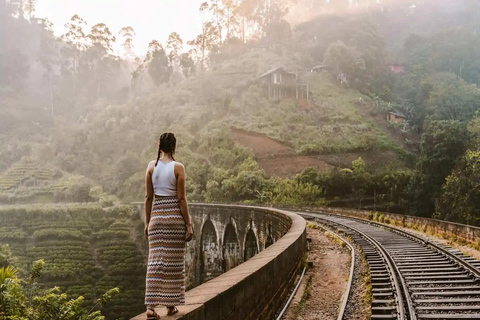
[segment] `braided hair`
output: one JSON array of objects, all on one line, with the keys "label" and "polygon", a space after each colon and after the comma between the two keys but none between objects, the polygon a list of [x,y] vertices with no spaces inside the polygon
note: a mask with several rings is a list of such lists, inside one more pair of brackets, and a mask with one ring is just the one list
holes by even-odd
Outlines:
[{"label": "braided hair", "polygon": [[162,151],[166,154],[170,154],[170,155],[175,162],[174,156],[176,147],[176,138],[173,132],[165,132],[163,133],[162,133],[159,140],[158,151],[157,159],[155,165],[156,166],[157,165],[160,158],[161,152]]}]

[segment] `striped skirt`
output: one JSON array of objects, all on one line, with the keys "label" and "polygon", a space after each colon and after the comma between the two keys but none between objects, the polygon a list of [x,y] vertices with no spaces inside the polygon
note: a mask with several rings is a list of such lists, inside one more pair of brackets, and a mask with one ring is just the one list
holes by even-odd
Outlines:
[{"label": "striped skirt", "polygon": [[186,227],[185,222],[180,210],[179,202],[176,196],[155,196],[151,217],[148,230],[149,253],[146,280],[146,284],[145,305],[156,305],[173,306],[185,304],[185,247]]}]

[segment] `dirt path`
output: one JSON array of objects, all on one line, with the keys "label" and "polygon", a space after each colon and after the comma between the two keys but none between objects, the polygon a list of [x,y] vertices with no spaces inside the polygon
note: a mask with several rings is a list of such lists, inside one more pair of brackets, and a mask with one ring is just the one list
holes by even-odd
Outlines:
[{"label": "dirt path", "polygon": [[311,238],[309,261],[313,261],[313,266],[309,268],[304,279],[304,286],[305,288],[302,301],[290,307],[285,319],[292,320],[335,320],[345,291],[349,273],[350,265],[350,253],[348,249],[342,247],[334,241],[327,237],[322,229],[317,229],[307,228],[307,236]]},{"label": "dirt path", "polygon": [[308,167],[313,167],[320,171],[328,171],[334,167],[319,158],[315,156],[307,156],[297,155],[292,148],[285,144],[270,138],[263,134],[251,132],[236,128],[231,128],[231,136],[234,141],[242,145],[252,149],[259,164],[265,171],[270,176],[274,175],[283,178],[293,177],[294,175],[299,173],[304,169]]}]

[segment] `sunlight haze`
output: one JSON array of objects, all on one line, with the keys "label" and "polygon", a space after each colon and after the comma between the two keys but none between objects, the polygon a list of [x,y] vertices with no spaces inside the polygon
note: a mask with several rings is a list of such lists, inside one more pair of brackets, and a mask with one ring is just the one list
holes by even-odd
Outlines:
[{"label": "sunlight haze", "polygon": [[[184,42],[192,39],[201,31],[201,16],[197,13],[202,1],[198,0],[160,0],[156,1],[140,0],[134,1],[125,0],[39,0],[36,9],[36,17],[46,18],[54,24],[54,31],[57,36],[66,32],[64,25],[75,13],[87,21],[89,29],[93,24],[104,22],[118,39],[118,31],[125,26],[132,26],[136,34],[134,41],[134,50],[137,55],[144,55],[151,40],[155,39],[164,44],[170,33],[174,31],[180,34]],[[121,41],[116,42],[114,50],[117,55]]]}]

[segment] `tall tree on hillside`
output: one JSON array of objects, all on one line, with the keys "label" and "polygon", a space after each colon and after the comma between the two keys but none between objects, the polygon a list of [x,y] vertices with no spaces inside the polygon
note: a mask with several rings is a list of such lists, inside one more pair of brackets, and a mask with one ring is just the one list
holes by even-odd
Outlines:
[{"label": "tall tree on hillside", "polygon": [[171,68],[169,64],[168,58],[162,45],[158,41],[154,40],[150,42],[147,57],[144,63],[147,65],[147,69],[149,74],[153,81],[157,86],[168,81],[170,77],[171,72]]},{"label": "tall tree on hillside", "polygon": [[248,26],[250,22],[254,20],[253,17],[256,4],[254,0],[242,0],[239,4],[234,10],[234,17],[236,17],[232,22],[234,23],[234,27],[238,32],[241,39],[244,44],[247,38],[248,30]]},{"label": "tall tree on hillside", "polygon": [[83,30],[87,25],[86,21],[80,17],[76,14],[72,16],[69,22],[64,25],[67,29],[67,32],[61,36],[61,39],[65,41],[79,50],[85,50],[87,45],[86,36]]},{"label": "tall tree on hillside", "polygon": [[196,50],[197,56],[200,55],[201,67],[203,71],[205,64],[206,45],[205,40],[205,12],[208,8],[208,4],[209,3],[205,2],[200,5],[199,11],[202,13],[202,33],[199,35],[194,39],[187,42],[188,45],[193,46],[197,49]]},{"label": "tall tree on hillside", "polygon": [[75,14],[65,25],[67,32],[61,36],[61,39],[66,42],[69,46],[63,46],[62,51],[64,59],[64,68],[62,68],[62,72],[68,73],[71,77],[72,81],[72,93],[73,99],[75,102],[77,95],[78,77],[80,65],[80,60],[83,53],[87,47],[87,39],[83,29],[87,24],[85,20]]},{"label": "tall tree on hillside", "polygon": [[180,65],[182,69],[182,71],[185,77],[189,76],[195,72],[195,63],[192,57],[194,54],[194,48],[187,53],[182,53],[180,56]]},{"label": "tall tree on hillside", "polygon": [[135,57],[133,50],[134,46],[133,45],[133,37],[135,34],[134,29],[130,26],[126,26],[128,27],[123,27],[119,32],[119,34],[123,37],[123,41],[122,45],[124,49],[124,58],[127,60],[133,61]]},{"label": "tall tree on hillside", "polygon": [[330,45],[325,53],[324,58],[324,63],[330,67],[335,73],[335,75],[342,74],[342,73],[346,75],[348,81],[354,75],[357,70],[365,70],[365,61],[361,57],[359,52],[354,49],[356,48],[349,47],[341,41],[337,41],[330,44]]},{"label": "tall tree on hillside", "polygon": [[409,202],[410,206],[410,212],[417,216],[431,217],[435,210],[435,201],[439,198],[445,179],[451,172],[458,157],[462,155],[465,151],[470,139],[470,133],[468,132],[466,124],[458,121],[450,121],[445,120],[426,122],[420,145],[420,155],[416,165],[416,169],[409,186],[411,198]]},{"label": "tall tree on hillside", "polygon": [[238,4],[236,0],[222,0],[222,2],[225,20],[226,34],[226,39],[228,40],[232,35],[232,27],[238,23],[235,15],[235,11],[238,5]]},{"label": "tall tree on hillside", "polygon": [[476,110],[480,109],[480,90],[474,85],[469,85],[463,80],[458,78],[455,74],[447,73],[439,73],[441,74],[436,74],[427,80],[431,85],[432,90],[430,91],[427,103],[428,111],[431,118],[442,120],[466,120],[471,119]]},{"label": "tall tree on hillside", "polygon": [[478,209],[478,205],[480,202],[480,151],[475,151],[467,150],[466,154],[460,157],[452,173],[446,177],[446,182],[442,189],[442,194],[436,202],[436,212],[435,217],[444,220],[473,225],[480,225],[480,215]]},{"label": "tall tree on hillside", "polygon": [[43,77],[48,85],[48,89],[50,98],[50,105],[52,117],[54,114],[54,96],[53,87],[55,82],[58,82],[58,76],[54,70],[58,64],[58,53],[57,42],[53,34],[53,31],[42,33],[40,40],[40,47],[38,55],[38,59],[45,70]]},{"label": "tall tree on hillside", "polygon": [[207,55],[213,52],[217,52],[219,47],[218,38],[219,40],[218,34],[218,30],[214,24],[210,20],[204,24],[203,28],[202,33],[198,35],[195,39],[187,42],[187,44],[195,47],[197,53],[197,57],[200,62],[202,70],[206,65]]},{"label": "tall tree on hillside", "polygon": [[95,80],[96,88],[96,99],[100,99],[100,93],[107,90],[102,90],[102,82],[106,86],[111,85],[106,81],[106,78],[111,71],[112,66],[111,65],[112,59],[110,55],[113,51],[113,44],[116,40],[116,39],[107,26],[103,23],[98,23],[92,27],[90,32],[87,36],[91,45],[87,52],[87,58],[91,68],[93,71],[93,76]]},{"label": "tall tree on hillside", "polygon": [[93,47],[95,47],[105,54],[113,52],[112,44],[117,40],[113,35],[108,27],[103,23],[98,23],[92,27],[90,32],[87,36],[91,43]]},{"label": "tall tree on hillside", "polygon": [[166,51],[168,55],[169,61],[172,66],[179,63],[180,57],[181,52],[183,48],[183,41],[178,33],[174,32],[172,32],[169,36],[169,37],[166,44]]},{"label": "tall tree on hillside", "polygon": [[25,16],[29,21],[33,16],[35,11],[36,5],[37,0],[23,0],[23,11]]},{"label": "tall tree on hillside", "polygon": [[218,30],[214,33],[217,35],[218,39],[218,43],[221,44],[222,42],[222,33],[223,27],[225,24],[225,12],[221,0],[210,0],[211,2],[209,6],[209,10],[213,16],[214,20],[214,24]]}]

